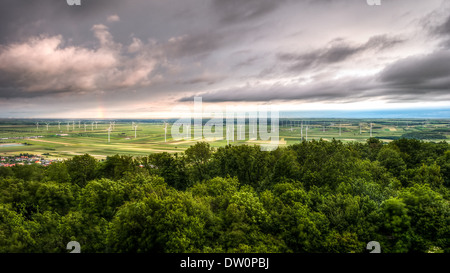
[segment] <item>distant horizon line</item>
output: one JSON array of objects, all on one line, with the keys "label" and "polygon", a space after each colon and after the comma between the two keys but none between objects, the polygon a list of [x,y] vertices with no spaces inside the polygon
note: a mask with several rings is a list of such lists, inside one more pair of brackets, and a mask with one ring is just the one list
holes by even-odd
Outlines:
[{"label": "distant horizon line", "polygon": [[[292,119],[450,119],[450,107],[429,108],[425,107],[421,108],[386,109],[332,110],[287,110],[279,111],[279,119],[285,119],[289,118]],[[0,116],[0,120],[82,120],[162,120],[173,120],[185,117],[181,115],[179,116],[175,115],[165,117],[160,115],[153,117],[119,117],[121,118],[113,117],[92,118],[74,117],[30,117]],[[203,114],[204,119],[212,118],[214,116]],[[245,113],[251,113],[256,111],[249,111]]]}]

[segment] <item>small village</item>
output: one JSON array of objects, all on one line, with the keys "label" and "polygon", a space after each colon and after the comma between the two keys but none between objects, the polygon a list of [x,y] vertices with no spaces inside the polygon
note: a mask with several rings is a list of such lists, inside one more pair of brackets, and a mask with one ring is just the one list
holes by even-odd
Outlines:
[{"label": "small village", "polygon": [[58,159],[48,159],[43,157],[43,156],[38,155],[20,154],[22,155],[5,156],[1,156],[0,159],[0,167],[13,167],[19,165],[24,165],[37,164],[43,166],[48,166],[54,162],[59,162],[62,160]]}]

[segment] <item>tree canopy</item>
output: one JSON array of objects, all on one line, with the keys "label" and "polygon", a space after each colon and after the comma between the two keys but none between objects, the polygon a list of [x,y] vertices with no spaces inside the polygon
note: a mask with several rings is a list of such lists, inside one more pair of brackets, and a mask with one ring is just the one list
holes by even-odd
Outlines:
[{"label": "tree canopy", "polygon": [[432,143],[410,139],[399,139],[386,144],[377,139],[369,139],[366,143],[314,140],[276,149],[272,151],[262,151],[259,146],[242,145],[213,148],[206,142],[199,142],[182,153],[157,153],[142,157],[114,155],[101,162],[87,154],[45,167],[35,165],[6,168],[0,166],[0,252],[66,252],[65,246],[70,241],[79,241],[83,252],[146,252],[175,253],[198,252],[211,253],[262,252],[293,253],[310,252],[367,252],[366,246],[369,241],[379,241],[383,252],[450,252],[450,151],[447,142]]}]

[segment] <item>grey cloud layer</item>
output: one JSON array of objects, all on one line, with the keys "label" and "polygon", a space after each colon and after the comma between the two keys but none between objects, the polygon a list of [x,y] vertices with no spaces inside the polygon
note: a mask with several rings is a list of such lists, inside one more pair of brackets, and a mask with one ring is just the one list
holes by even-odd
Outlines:
[{"label": "grey cloud layer", "polygon": [[363,53],[370,50],[383,50],[395,46],[395,45],[404,41],[400,38],[392,38],[385,35],[371,37],[366,43],[359,45],[352,45],[341,39],[336,39],[330,42],[325,48],[317,49],[313,51],[299,54],[285,53],[279,54],[279,59],[287,63],[291,63],[288,70],[295,71],[302,71],[311,68],[316,68],[325,65],[342,62],[350,58],[355,55]]}]

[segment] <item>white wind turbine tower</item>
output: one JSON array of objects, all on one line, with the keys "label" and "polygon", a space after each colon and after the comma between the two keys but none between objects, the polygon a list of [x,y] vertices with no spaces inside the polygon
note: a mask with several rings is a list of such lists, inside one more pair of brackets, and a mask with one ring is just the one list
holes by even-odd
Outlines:
[{"label": "white wind turbine tower", "polygon": [[86,123],[84,123],[84,130],[86,133]]},{"label": "white wind turbine tower", "polygon": [[165,142],[167,142],[167,137],[166,139],[167,133],[167,129],[168,125],[165,121],[164,123],[164,127],[165,135]]},{"label": "white wind turbine tower", "polygon": [[73,121],[73,130],[75,130],[75,121]]},{"label": "white wind turbine tower", "polygon": [[47,132],[49,129],[49,123],[46,123]]},{"label": "white wind turbine tower", "polygon": [[39,122],[36,122],[37,130],[39,130]]},{"label": "white wind turbine tower", "polygon": [[58,121],[58,130],[62,129],[60,127],[60,123],[62,122]]},{"label": "white wind turbine tower", "polygon": [[98,122],[97,121],[95,122],[96,128],[97,129],[98,129],[97,124],[98,126]]},{"label": "white wind turbine tower", "polygon": [[94,122],[92,122],[91,125],[91,129],[93,132],[94,128]]},{"label": "white wind turbine tower", "polygon": [[134,124],[135,138],[137,138],[137,131],[136,133],[138,125],[137,123],[135,124]]},{"label": "white wind turbine tower", "polygon": [[70,122],[67,122],[67,130],[69,133],[70,127]]},{"label": "white wind turbine tower", "polygon": [[79,123],[79,130],[81,127],[81,121],[77,122]]}]

